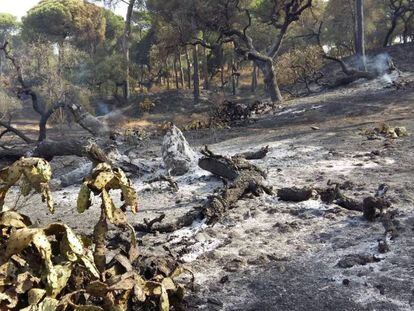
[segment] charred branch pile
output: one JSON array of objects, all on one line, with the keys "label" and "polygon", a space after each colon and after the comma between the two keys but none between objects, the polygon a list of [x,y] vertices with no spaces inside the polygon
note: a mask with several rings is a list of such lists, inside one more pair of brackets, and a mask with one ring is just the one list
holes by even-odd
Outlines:
[{"label": "charred branch pile", "polygon": [[210,127],[219,124],[224,125],[235,126],[233,125],[243,124],[252,120],[252,114],[258,115],[263,114],[271,110],[272,106],[267,103],[258,100],[251,104],[247,105],[242,103],[238,103],[233,101],[225,100],[224,102],[216,107],[215,108],[210,116]]},{"label": "charred branch pile", "polygon": [[220,123],[224,124],[233,125],[240,121],[244,121],[248,120],[251,116],[251,112],[250,108],[246,105],[226,100],[220,105],[216,107],[213,112],[211,118],[212,123]]}]

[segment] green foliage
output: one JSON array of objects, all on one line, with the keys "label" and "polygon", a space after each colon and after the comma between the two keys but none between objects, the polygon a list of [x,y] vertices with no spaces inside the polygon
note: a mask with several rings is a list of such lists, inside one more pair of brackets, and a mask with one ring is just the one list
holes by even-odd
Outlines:
[{"label": "green foliage", "polygon": [[73,28],[74,28],[73,37],[73,43],[80,48],[89,52],[93,52],[100,43],[105,39],[106,25],[105,15],[102,8],[84,1],[80,6],[79,1],[72,0],[68,2],[74,1],[73,9],[71,9]]},{"label": "green foliage", "polygon": [[150,65],[150,53],[152,45],[155,43],[156,36],[155,29],[151,28],[141,40],[134,43],[131,49],[133,53],[133,58],[137,64]]},{"label": "green foliage", "polygon": [[[132,20],[129,48],[130,55],[129,74],[132,90],[139,91],[135,81],[141,81],[144,86],[166,80],[172,85],[171,78],[175,78],[174,68],[186,83],[195,74],[191,51],[185,56],[185,49],[190,50],[195,40],[202,41],[206,48],[199,48],[199,64],[202,80],[206,76],[211,76],[211,85],[228,82],[234,61],[240,72],[250,72],[252,56],[247,43],[239,37],[244,31],[250,37],[257,52],[265,55],[277,42],[285,16],[284,9],[288,0],[245,0],[233,1],[211,0],[136,0]],[[73,88],[81,90],[81,101],[86,103],[91,95],[110,95],[117,91],[125,80],[126,65],[123,44],[125,21],[110,10],[95,5],[85,0],[42,0],[23,17],[21,33],[16,18],[9,14],[0,13],[0,43],[3,34],[7,33],[10,46],[22,65],[25,77],[40,95],[42,103],[47,106],[59,99],[66,90]],[[289,27],[278,55],[284,55],[274,64],[280,74],[279,81],[283,84],[288,84],[312,73],[319,65],[319,59],[314,59],[313,47],[316,41],[312,34],[318,31],[319,24],[323,20],[322,44],[330,48],[331,55],[344,56],[354,53],[354,0],[312,0],[312,9],[305,10]],[[393,13],[388,0],[365,0],[366,49],[382,46]],[[404,33],[406,41],[412,40],[414,29],[414,17],[407,13],[399,21],[391,40],[401,39]],[[10,63],[0,56],[0,69],[7,78],[12,77]],[[234,29],[239,31],[239,36],[226,34],[223,30]],[[306,63],[306,70],[297,69],[299,59]],[[94,1],[115,4],[119,0],[99,1]],[[297,0],[297,5],[303,5],[307,1]],[[307,55],[303,50],[309,47],[310,51]]]},{"label": "green foliage", "polygon": [[115,40],[121,37],[123,33],[124,27],[125,22],[124,22],[123,18],[115,14],[111,11],[106,9],[103,9],[103,14],[106,22],[105,33],[105,40],[110,41]]},{"label": "green foliage", "polygon": [[23,26],[24,32],[29,38],[32,37],[38,38],[42,36],[51,40],[52,41],[62,41],[67,37],[74,32],[74,26],[72,20],[71,8],[67,5],[71,2],[59,0],[42,0],[38,5],[29,10],[27,16],[23,18]]},{"label": "green foliage", "polygon": [[18,25],[17,18],[11,14],[7,13],[0,13],[0,29],[4,29],[9,30],[16,28]]},{"label": "green foliage", "polygon": [[0,38],[4,37],[5,35],[18,28],[19,24],[16,17],[8,13],[0,13]]},{"label": "green foliage", "polygon": [[27,16],[23,18],[23,31],[25,38],[31,40],[40,38],[55,42],[63,42],[66,38],[71,38],[76,45],[87,50],[93,50],[99,43],[103,41],[105,34],[106,23],[103,10],[101,8],[87,2],[79,0],[42,0],[39,4],[29,10]]},{"label": "green foliage", "polygon": [[[327,4],[323,17],[324,22],[323,37],[322,35],[323,42],[333,47],[334,52],[339,55],[348,55],[354,53],[354,32],[355,28],[354,17],[355,15],[354,0],[330,0]],[[380,47],[387,31],[386,25],[388,18],[386,10],[389,0],[364,0],[365,24],[366,48],[368,49]]]}]

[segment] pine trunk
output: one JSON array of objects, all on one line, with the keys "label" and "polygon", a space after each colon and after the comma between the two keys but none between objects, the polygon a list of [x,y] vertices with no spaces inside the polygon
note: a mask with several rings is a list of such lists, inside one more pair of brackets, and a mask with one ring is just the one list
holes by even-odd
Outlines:
[{"label": "pine trunk", "polygon": [[193,47],[193,66],[194,70],[193,79],[193,88],[194,102],[198,104],[200,92],[200,88],[199,83],[200,85],[199,72],[198,52],[198,47],[199,46],[195,45]]},{"label": "pine trunk", "polygon": [[185,54],[187,65],[187,83],[188,89],[191,89],[191,65],[190,58],[187,46],[185,49]]},{"label": "pine trunk", "polygon": [[355,45],[355,49],[358,60],[359,69],[362,71],[366,71],[365,47],[364,18],[364,1],[362,0],[356,0],[356,28]]}]

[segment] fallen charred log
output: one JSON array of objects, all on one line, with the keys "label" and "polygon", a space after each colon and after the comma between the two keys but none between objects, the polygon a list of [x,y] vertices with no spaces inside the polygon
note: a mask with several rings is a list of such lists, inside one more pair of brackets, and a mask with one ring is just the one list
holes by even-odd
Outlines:
[{"label": "fallen charred log", "polygon": [[226,180],[227,184],[216,194],[210,197],[202,209],[201,214],[207,221],[210,224],[217,222],[235,203],[245,195],[250,193],[257,196],[263,193],[272,194],[272,190],[263,183],[267,175],[258,167],[250,163],[244,158],[236,156],[230,158],[215,154],[206,147],[202,152],[204,157],[199,160],[199,166],[204,169]]},{"label": "fallen charred log", "polygon": [[356,200],[352,198],[346,196],[340,192],[340,186],[336,183],[335,187],[323,188],[298,188],[296,187],[279,189],[277,193],[280,201],[299,202],[306,201],[310,199],[320,197],[321,201],[327,204],[335,204],[345,209],[350,210],[359,211],[363,211],[362,204]]},{"label": "fallen charred log", "polygon": [[277,191],[277,195],[281,201],[295,202],[299,202],[306,201],[312,198],[312,197],[316,197],[317,193],[314,189],[308,188],[301,188],[294,187],[290,188],[284,188],[280,189]]},{"label": "fallen charred log", "polygon": [[256,151],[250,151],[236,154],[234,157],[239,157],[247,159],[245,160],[250,160],[263,159],[268,153],[270,151],[269,146],[264,146],[266,147],[262,147],[260,150]]},{"label": "fallen charred log", "polygon": [[249,193],[258,196],[264,193],[271,195],[273,194],[272,189],[264,184],[266,174],[258,167],[250,163],[244,158],[239,156],[227,157],[213,153],[207,146],[200,152],[204,155],[199,161],[199,166],[224,180],[226,185],[216,193],[209,197],[204,205],[188,212],[171,223],[161,223],[162,219],[154,224],[136,226],[135,229],[142,232],[171,232],[186,226],[190,226],[196,219],[204,219],[209,224],[213,224],[219,221],[235,204],[239,200]]},{"label": "fallen charred log", "polygon": [[23,157],[29,156],[42,158],[49,161],[58,156],[67,156],[72,155],[82,157],[87,157],[94,163],[109,162],[105,152],[98,145],[87,140],[81,140],[70,139],[72,140],[60,141],[43,141],[36,145],[29,145],[19,149],[4,150],[0,151],[0,159],[10,161],[15,161]]},{"label": "fallen charred log", "polygon": [[328,183],[335,186],[333,187],[332,187],[324,189],[318,189],[317,192],[318,192],[320,196],[322,201],[327,204],[331,204],[334,203],[339,206],[348,210],[358,211],[362,211],[362,204],[356,200],[352,198],[350,198],[346,196],[340,191],[341,186],[342,185],[333,183]]},{"label": "fallen charred log", "polygon": [[153,233],[157,232],[162,233],[168,233],[173,232],[184,227],[187,227],[192,225],[194,221],[198,219],[202,220],[202,211],[199,209],[192,209],[192,210],[179,217],[172,222],[164,223],[162,222],[164,218],[162,215],[150,221],[147,221],[147,223],[135,225],[134,228],[136,232]]}]

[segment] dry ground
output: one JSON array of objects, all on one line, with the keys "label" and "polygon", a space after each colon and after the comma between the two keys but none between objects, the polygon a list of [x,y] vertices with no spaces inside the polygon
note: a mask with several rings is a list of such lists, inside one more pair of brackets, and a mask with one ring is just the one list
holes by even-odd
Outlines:
[{"label": "dry ground", "polygon": [[[381,137],[372,141],[360,133],[360,128],[372,128],[384,122],[394,126],[405,126],[410,133],[414,133],[414,89],[412,83],[402,90],[383,88],[383,81],[379,81],[360,82],[345,88],[289,102],[287,107],[244,127],[216,131],[204,130],[188,133],[191,144],[198,148],[207,142],[216,153],[231,154],[270,144],[271,151],[265,159],[256,161],[257,165],[268,171],[268,181],[275,189],[287,186],[325,186],[328,181],[349,182],[353,186],[345,193],[359,200],[374,193],[379,184],[386,183],[390,186],[389,196],[393,203],[392,208],[398,210],[399,236],[390,243],[390,251],[384,255],[378,252],[378,239],[382,237],[384,230],[380,222],[366,222],[360,213],[346,210],[334,205],[325,205],[319,199],[298,203],[280,202],[276,196],[263,196],[258,198],[241,200],[220,223],[210,227],[200,222],[171,234],[140,235],[141,252],[166,255],[165,246],[195,272],[196,284],[188,296],[188,310],[395,310],[414,310],[414,135],[393,140]],[[193,172],[177,179],[180,189],[177,193],[172,193],[161,184],[147,185],[143,182],[148,176],[134,180],[141,199],[141,211],[137,216],[129,215],[131,223],[139,223],[163,213],[167,215],[165,222],[170,221],[197,205],[223,183],[196,167]],[[10,206],[17,205],[20,211],[29,215],[41,223],[59,220],[66,222],[79,232],[90,233],[98,215],[98,208],[93,208],[84,215],[78,215],[75,210],[75,199],[78,186],[55,190],[56,215],[49,215],[37,196],[16,202],[15,196],[11,195],[6,203]],[[134,150],[138,160],[163,173],[160,151],[160,139],[155,139]],[[376,262],[345,268],[338,267],[338,262],[347,256],[358,254],[376,255]],[[127,238],[113,227],[111,247],[115,249]],[[56,159],[52,162],[58,173],[63,171],[62,164],[68,165],[68,159]],[[405,79],[413,80],[413,74],[408,74]],[[73,167],[80,164],[79,160],[73,160]]]}]

